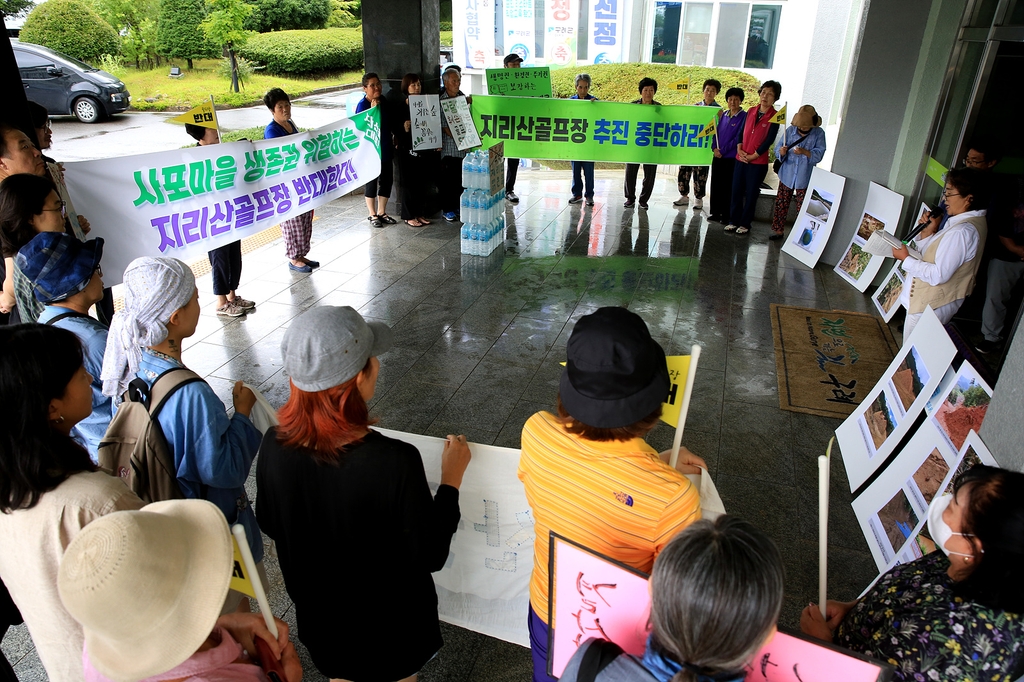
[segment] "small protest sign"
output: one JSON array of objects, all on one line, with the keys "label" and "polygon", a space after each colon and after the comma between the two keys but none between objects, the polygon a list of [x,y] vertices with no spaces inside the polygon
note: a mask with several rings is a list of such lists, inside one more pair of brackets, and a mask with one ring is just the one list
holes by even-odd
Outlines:
[{"label": "small protest sign", "polygon": [[433,150],[441,147],[441,127],[439,95],[409,95],[409,101],[411,120],[411,129],[413,150]]},{"label": "small protest sign", "polygon": [[487,69],[486,74],[488,93],[490,95],[529,97],[552,97],[550,67],[525,67],[509,69]]},{"label": "small protest sign", "polygon": [[689,95],[690,79],[688,78],[674,81],[668,84],[669,88],[685,95]]},{"label": "small protest sign", "polygon": [[444,115],[451,133],[459,150],[466,150],[481,145],[481,140],[476,127],[465,95],[440,101],[441,109]]}]

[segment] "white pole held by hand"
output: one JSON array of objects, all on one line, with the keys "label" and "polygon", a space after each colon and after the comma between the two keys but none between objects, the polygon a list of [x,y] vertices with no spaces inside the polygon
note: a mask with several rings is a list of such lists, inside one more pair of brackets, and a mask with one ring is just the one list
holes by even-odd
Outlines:
[{"label": "white pole held by hand", "polygon": [[279,636],[277,627],[267,597],[248,543],[244,526],[240,524],[234,524],[231,530],[236,540],[249,578],[266,625],[268,629],[276,640]]},{"label": "white pole held by hand", "polygon": [[693,387],[695,380],[695,375],[701,351],[700,345],[694,344],[692,348],[687,375],[680,404],[678,419],[669,462],[669,466],[675,467],[677,462],[685,423]]},{"label": "white pole held by hand", "polygon": [[834,435],[829,443],[826,454],[818,457],[819,477],[819,606],[823,618],[826,618],[827,584],[827,555],[830,469],[830,453],[835,439]]}]

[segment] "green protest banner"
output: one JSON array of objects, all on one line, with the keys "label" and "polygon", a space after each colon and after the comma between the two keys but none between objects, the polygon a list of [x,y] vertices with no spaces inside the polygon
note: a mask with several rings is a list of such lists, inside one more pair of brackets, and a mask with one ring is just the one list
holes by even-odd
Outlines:
[{"label": "green protest banner", "polygon": [[933,158],[929,156],[926,167],[926,175],[931,179],[941,186],[945,186],[945,175],[949,170]]},{"label": "green protest banner", "polygon": [[552,98],[550,67],[544,67],[529,67],[493,69],[486,69],[486,77],[489,95]]},{"label": "green protest banner", "polygon": [[611,102],[511,97],[475,96],[471,107],[474,121],[484,149],[504,141],[506,157],[521,158],[708,166],[712,161],[711,137],[698,137],[715,113],[706,107],[628,104]]}]

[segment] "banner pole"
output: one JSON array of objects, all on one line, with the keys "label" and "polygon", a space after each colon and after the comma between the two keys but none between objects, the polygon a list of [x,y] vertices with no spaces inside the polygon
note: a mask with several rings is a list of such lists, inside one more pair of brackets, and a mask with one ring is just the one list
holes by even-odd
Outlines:
[{"label": "banner pole", "polygon": [[830,456],[835,437],[833,436],[830,441],[825,455],[819,456],[818,460],[819,476],[819,606],[822,617],[826,619],[827,583],[827,553],[828,531],[829,492],[830,470]]},{"label": "banner pole", "polygon": [[215,125],[218,135],[218,142],[222,141],[221,140],[221,130],[219,126],[219,119],[216,112],[213,95],[211,93],[210,98],[211,108]]},{"label": "banner pole", "polygon": [[248,543],[244,526],[236,523],[232,527],[232,533],[236,540],[247,572],[263,617],[267,627],[276,640],[278,636],[278,630],[267,597]]},{"label": "banner pole", "polygon": [[701,347],[695,343],[692,347],[684,391],[680,404],[679,413],[669,463],[674,468],[677,462],[681,445],[681,441],[693,386],[695,382],[695,375],[701,351]]}]

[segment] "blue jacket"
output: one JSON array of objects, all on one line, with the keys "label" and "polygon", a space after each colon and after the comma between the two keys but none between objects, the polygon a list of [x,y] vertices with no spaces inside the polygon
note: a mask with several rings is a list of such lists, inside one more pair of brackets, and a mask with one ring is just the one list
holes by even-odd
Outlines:
[{"label": "blue jacket", "polygon": [[792,125],[787,127],[783,135],[780,135],[775,145],[776,158],[779,158],[779,149],[783,146],[791,147],[783,159],[783,164],[778,173],[780,182],[792,189],[807,189],[812,169],[820,162],[826,150],[826,142],[824,130],[820,127],[812,127],[806,138],[797,146],[811,152],[810,158],[802,154],[796,154],[792,152],[792,147],[802,136],[798,129]]},{"label": "blue jacket", "polygon": [[282,126],[273,120],[265,127],[264,139],[269,139],[291,135],[298,133],[298,128],[291,119],[288,122],[297,133],[290,133]]},{"label": "blue jacket", "polygon": [[[244,525],[254,560],[258,562],[263,558],[263,544],[255,514],[243,489],[263,436],[246,416],[236,413],[229,419],[222,401],[206,382],[194,382],[180,388],[169,397],[157,419],[174,457],[178,482],[186,497],[192,499],[206,499],[218,506],[224,514],[229,524],[240,523]],[[183,365],[144,349],[138,375],[151,386],[158,376],[169,369]]]}]

